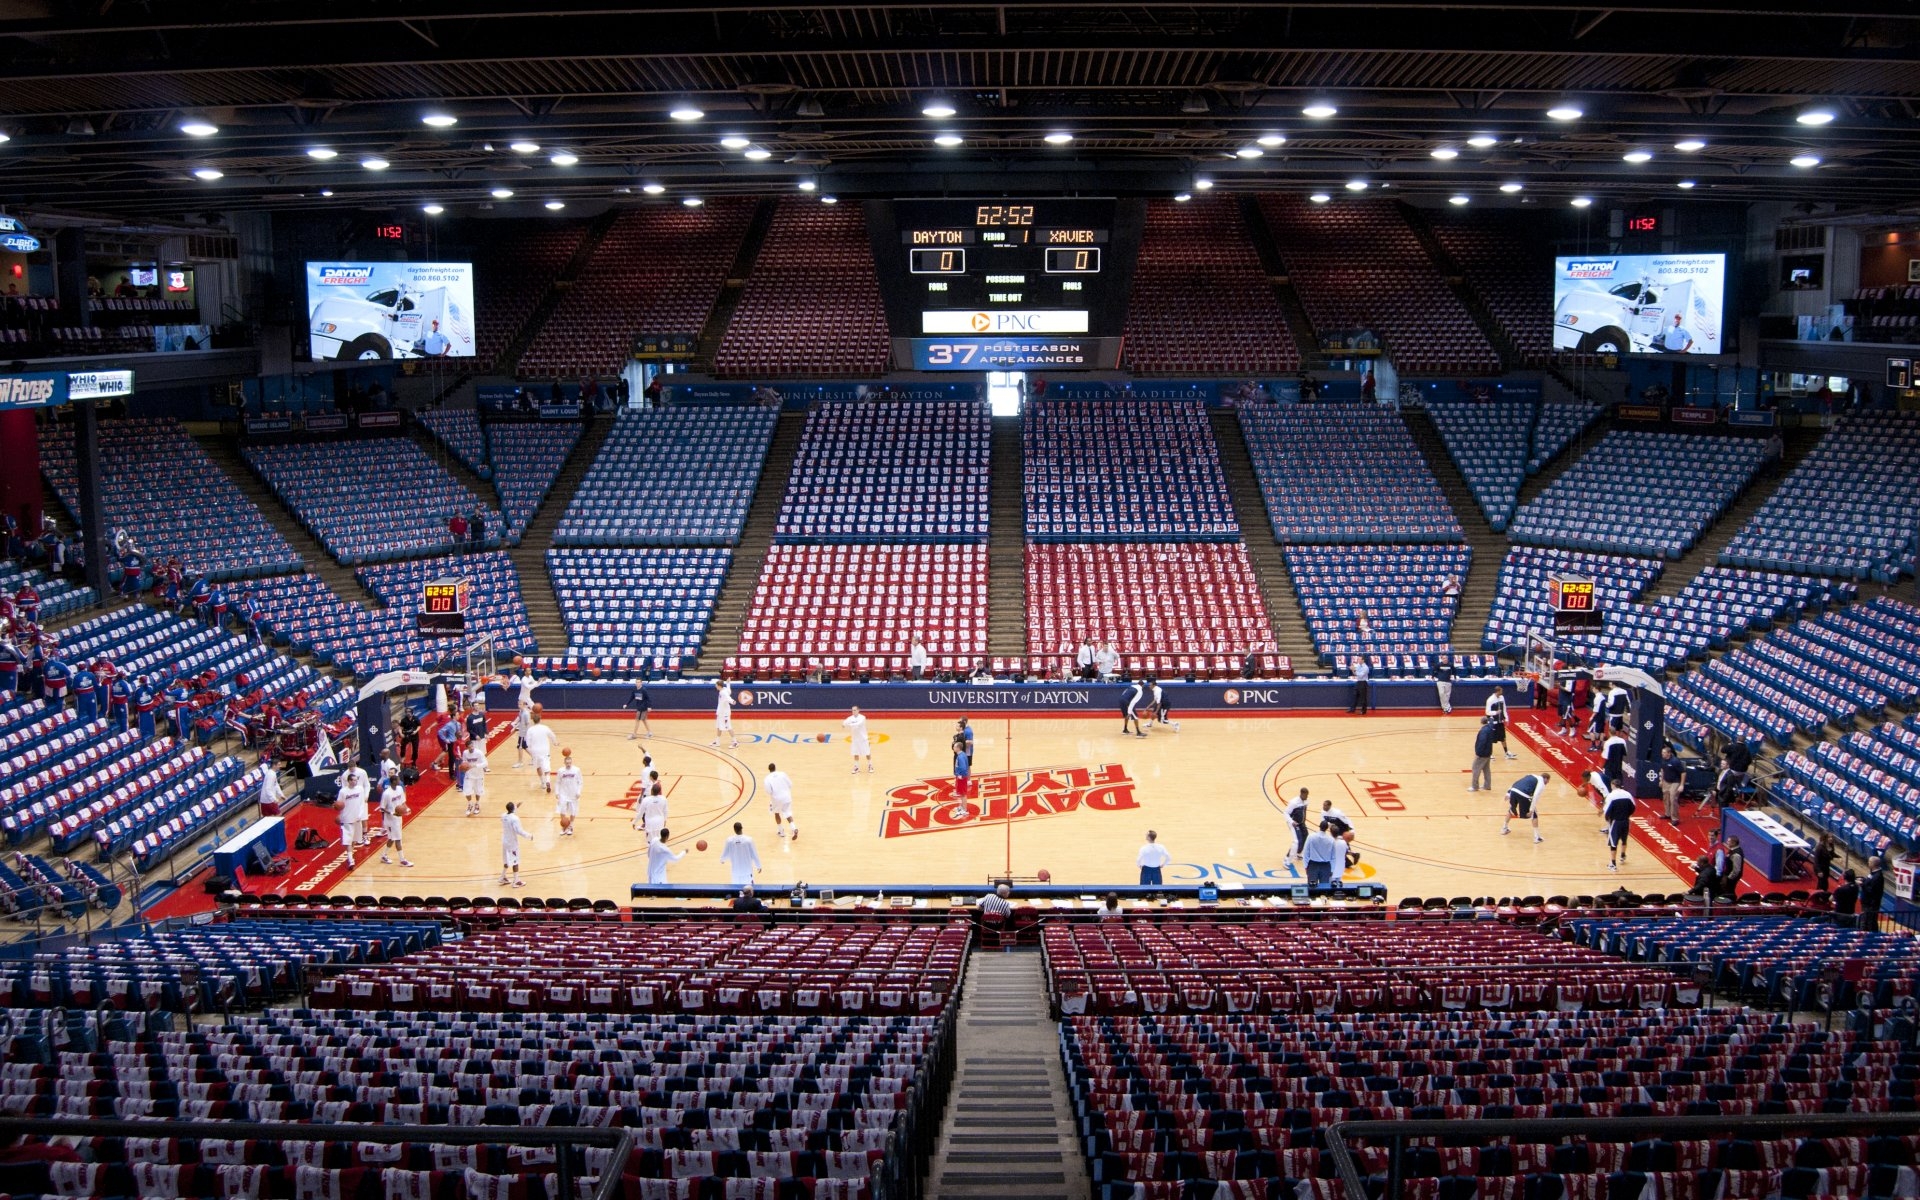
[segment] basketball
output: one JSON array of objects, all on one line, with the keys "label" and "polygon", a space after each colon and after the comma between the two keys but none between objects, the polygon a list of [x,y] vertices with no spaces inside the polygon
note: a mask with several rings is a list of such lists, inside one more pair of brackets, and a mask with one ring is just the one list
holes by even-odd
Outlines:
[{"label": "basketball", "polygon": [[829,741],[830,735],[826,733],[821,733],[816,735],[817,742],[821,743],[825,743]]},{"label": "basketball", "polygon": [[704,839],[699,839],[695,845],[695,850],[703,852],[708,849],[708,842]]},{"label": "basketball", "polygon": [[532,714],[537,717],[543,715],[543,705],[536,701],[531,707]]},{"label": "basketball", "polygon": [[1050,883],[1051,879],[1050,871],[1041,868],[1037,873],[1037,881],[1043,884]]}]

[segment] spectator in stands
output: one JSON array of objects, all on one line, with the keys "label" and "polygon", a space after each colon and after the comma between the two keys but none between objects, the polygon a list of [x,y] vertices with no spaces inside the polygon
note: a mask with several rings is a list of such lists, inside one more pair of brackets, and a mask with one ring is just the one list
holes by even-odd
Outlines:
[{"label": "spectator in stands", "polygon": [[1377,383],[1373,370],[1369,366],[1363,369],[1363,373],[1360,383],[1360,392],[1363,402],[1374,403],[1377,399]]},{"label": "spectator in stands", "polygon": [[1714,896],[1717,886],[1717,878],[1714,854],[1708,853],[1697,858],[1695,866],[1695,878],[1689,892],[1705,898]]},{"label": "spectator in stands", "polygon": [[1079,677],[1090,681],[1096,677],[1096,647],[1091,637],[1083,637],[1075,655],[1075,662]]},{"label": "spectator in stands", "polygon": [[1692,334],[1684,327],[1682,314],[1675,312],[1672,317],[1672,323],[1670,327],[1662,331],[1656,340],[1656,351],[1666,353],[1688,353],[1695,343]]},{"label": "spectator in stands", "polygon": [[1836,924],[1843,926],[1852,926],[1856,924],[1858,907],[1860,896],[1860,887],[1855,871],[1849,867],[1843,871],[1841,885],[1833,890],[1831,898]]},{"label": "spectator in stands", "polygon": [[647,384],[643,390],[642,395],[647,407],[654,408],[661,407],[663,392],[662,377],[656,374]]},{"label": "spectator in stands", "polygon": [[1121,667],[1121,657],[1116,648],[1113,637],[1110,635],[1096,650],[1095,664],[1101,679],[1111,682],[1119,676]]},{"label": "spectator in stands", "polygon": [[1365,654],[1354,658],[1352,666],[1352,675],[1353,683],[1348,712],[1363,715],[1368,713],[1370,706],[1370,664]]},{"label": "spectator in stands", "polygon": [[1833,864],[1836,856],[1836,848],[1830,834],[1823,830],[1817,836],[1812,856],[1812,866],[1816,890],[1827,891],[1832,877]]},{"label": "spectator in stands", "polygon": [[457,548],[466,542],[468,530],[468,519],[464,514],[456,512],[448,519],[447,526],[451,540]]},{"label": "spectator in stands", "polygon": [[1867,860],[1865,872],[1859,879],[1858,894],[1858,929],[1868,932],[1877,932],[1886,885],[1886,877],[1881,856],[1875,854]]},{"label": "spectator in stands", "polygon": [[1451,703],[1454,675],[1454,666],[1451,654],[1442,652],[1435,660],[1434,675],[1437,693],[1444,714],[1449,714],[1453,711]]},{"label": "spectator in stands", "polygon": [[931,660],[922,634],[916,633],[912,636],[909,655],[909,664],[910,678],[917,680],[926,679],[930,666]]},{"label": "spectator in stands", "polygon": [[1170,861],[1170,853],[1157,842],[1157,831],[1149,830],[1146,835],[1146,841],[1137,853],[1137,864],[1139,868],[1139,883],[1143,886],[1157,886],[1163,884],[1163,869]]},{"label": "spectator in stands", "polygon": [[996,916],[1002,920],[1011,916],[1013,909],[1010,899],[1012,890],[1009,884],[1001,883],[979,900],[977,907],[982,918]]},{"label": "spectator in stands", "polygon": [[1258,679],[1260,668],[1258,647],[1248,648],[1243,658],[1241,669],[1241,678],[1247,680]]},{"label": "spectator in stands", "polygon": [[1329,887],[1336,876],[1335,863],[1344,861],[1345,853],[1341,843],[1329,832],[1329,822],[1322,821],[1318,829],[1309,834],[1302,848],[1308,886]]},{"label": "spectator in stands", "polygon": [[751,912],[762,913],[767,911],[766,906],[758,897],[752,884],[748,882],[730,903],[730,908],[737,912]]},{"label": "spectator in stands", "polygon": [[1784,442],[1780,433],[1776,430],[1770,434],[1766,446],[1764,463],[1765,469],[1770,476],[1780,475],[1784,460]]},{"label": "spectator in stands", "polygon": [[1491,759],[1494,745],[1498,737],[1499,725],[1490,717],[1483,717],[1482,725],[1476,735],[1474,743],[1474,757],[1472,766],[1469,791],[1476,792],[1483,786],[1491,792],[1493,786],[1491,776]]},{"label": "spectator in stands", "polygon": [[1103,921],[1123,919],[1124,914],[1118,893],[1110,891],[1105,897],[1098,911],[1098,919]]},{"label": "spectator in stands", "polygon": [[1680,803],[1684,789],[1685,770],[1670,744],[1662,748],[1660,783],[1663,800],[1665,820],[1670,824],[1678,824]]}]

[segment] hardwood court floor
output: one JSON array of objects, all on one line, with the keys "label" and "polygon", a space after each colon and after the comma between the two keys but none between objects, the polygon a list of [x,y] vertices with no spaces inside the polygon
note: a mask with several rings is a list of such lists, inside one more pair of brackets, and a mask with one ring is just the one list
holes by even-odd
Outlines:
[{"label": "hardwood court floor", "polygon": [[[557,714],[554,726],[588,776],[575,838],[560,838],[551,798],[535,789],[531,769],[515,769],[511,738],[492,752],[483,817],[465,818],[460,796],[447,793],[408,821],[405,842],[413,870],[378,864],[378,851],[332,890],[352,894],[492,894],[498,892],[501,808],[514,800],[534,840],[521,844],[529,894],[629,900],[629,885],[645,878],[643,838],[633,827],[630,795],[645,750],[653,753],[669,794],[671,844],[690,853],[669,872],[674,883],[724,883],[730,877],[716,856],[735,819],[758,844],[763,892],[802,880],[813,886],[925,881],[979,888],[995,873],[1031,878],[1044,868],[1056,882],[1095,888],[1137,880],[1136,853],[1150,827],[1172,854],[1168,883],[1213,879],[1227,885],[1298,878],[1283,859],[1290,839],[1280,798],[1309,787],[1314,807],[1329,797],[1353,818],[1363,859],[1346,878],[1381,882],[1392,896],[1574,894],[1625,886],[1638,891],[1675,891],[1676,877],[1636,843],[1629,865],[1611,874],[1596,812],[1516,737],[1517,762],[1495,756],[1495,793],[1466,791],[1476,715],[1196,717],[1143,739],[1119,735],[1117,719],[977,716],[974,816],[958,819],[951,796],[950,718],[872,718],[875,772],[851,774],[849,750],[837,718],[735,716],[740,748],[710,748],[711,719],[655,717],[650,741],[627,741],[628,719]],[[1549,774],[1538,845],[1522,822],[1500,836],[1507,784],[1533,770]],[[760,778],[773,761],[794,779],[798,841],[776,839]]]}]

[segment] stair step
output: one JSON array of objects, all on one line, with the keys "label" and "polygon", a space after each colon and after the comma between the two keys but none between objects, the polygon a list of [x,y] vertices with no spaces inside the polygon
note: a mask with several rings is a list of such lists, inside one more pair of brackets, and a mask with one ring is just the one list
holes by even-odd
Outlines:
[{"label": "stair step", "polygon": [[701,674],[720,675],[727,657],[736,654],[747,613],[767,557],[804,425],[804,412],[781,412],[742,531],[710,620],[708,639],[696,667]]},{"label": "stair step", "polygon": [[379,607],[378,603],[358,581],[352,568],[339,564],[316,538],[306,530],[273,492],[254,472],[239,452],[236,441],[231,436],[203,434],[194,438],[209,457],[234,483],[240,491],[284,538],[310,571],[341,599],[368,609]]}]

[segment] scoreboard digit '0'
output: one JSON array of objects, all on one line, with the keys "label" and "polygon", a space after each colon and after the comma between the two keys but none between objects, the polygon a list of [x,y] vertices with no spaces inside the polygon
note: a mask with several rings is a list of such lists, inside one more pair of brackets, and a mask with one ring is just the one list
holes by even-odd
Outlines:
[{"label": "scoreboard digit '0'", "polygon": [[417,632],[424,636],[447,636],[464,634],[472,583],[465,577],[444,576],[423,583],[421,609],[417,618]]},{"label": "scoreboard digit '0'", "polygon": [[1598,607],[1595,581],[1590,577],[1566,575],[1550,575],[1548,579],[1549,602],[1554,613],[1555,633],[1563,633],[1598,630],[1602,627],[1602,614]]}]

